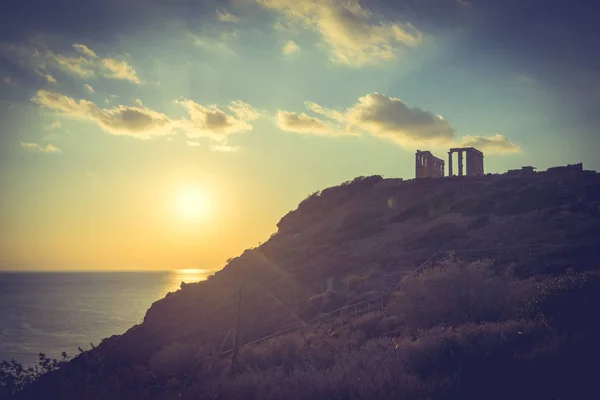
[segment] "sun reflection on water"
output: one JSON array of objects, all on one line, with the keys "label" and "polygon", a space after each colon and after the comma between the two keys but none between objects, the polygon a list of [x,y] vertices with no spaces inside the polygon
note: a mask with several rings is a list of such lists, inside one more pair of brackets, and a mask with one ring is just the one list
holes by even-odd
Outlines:
[{"label": "sun reflection on water", "polygon": [[206,279],[210,274],[211,276],[211,271],[203,269],[180,269],[172,271],[169,277],[169,283],[167,288],[167,292],[174,292],[180,289],[181,282],[190,283],[202,281]]}]

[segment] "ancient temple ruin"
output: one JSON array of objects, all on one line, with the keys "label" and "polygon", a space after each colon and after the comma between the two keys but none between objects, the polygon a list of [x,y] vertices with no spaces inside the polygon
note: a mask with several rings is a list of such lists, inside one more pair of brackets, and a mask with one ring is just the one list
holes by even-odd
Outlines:
[{"label": "ancient temple ruin", "polygon": [[444,177],[445,172],[444,171],[445,164],[444,160],[434,156],[430,151],[423,151],[417,150],[416,155],[416,178],[437,178]]},{"label": "ancient temple ruin", "polygon": [[[449,157],[449,176],[453,176],[453,153],[458,153],[458,176],[480,176],[484,175],[483,153],[480,151],[472,147],[466,148],[451,148],[448,153]],[[466,172],[465,174],[463,161],[464,157],[462,153],[466,153]]]},{"label": "ancient temple ruin", "polygon": [[[448,154],[449,169],[448,176],[453,176],[453,154],[458,152],[458,176],[484,176],[484,165],[483,160],[484,156],[482,152],[472,147],[465,148],[451,148]],[[445,176],[445,161],[435,156],[429,151],[425,151],[417,150],[415,156],[416,165],[415,166],[415,174],[416,178],[440,178]],[[466,165],[464,164],[466,154]]]}]

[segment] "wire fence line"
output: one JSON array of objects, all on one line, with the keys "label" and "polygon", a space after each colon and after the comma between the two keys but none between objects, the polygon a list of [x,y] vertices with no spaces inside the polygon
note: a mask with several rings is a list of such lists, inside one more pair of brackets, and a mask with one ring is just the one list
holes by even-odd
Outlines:
[{"label": "wire fence line", "polygon": [[[385,300],[388,295],[391,301],[393,293],[401,287],[401,281],[394,286],[377,296],[370,299],[346,305],[307,321],[303,321],[284,329],[275,332],[257,339],[242,344],[241,347],[251,346],[300,329],[306,329],[308,326],[332,317],[343,319],[343,315],[344,311],[354,309],[357,319],[359,314],[364,314],[364,309],[359,311],[359,307],[367,306],[368,312],[372,311],[370,305],[376,302],[380,302],[382,310],[385,304]],[[436,265],[440,257],[448,256],[463,253],[470,253],[512,250],[553,246],[571,243],[575,243],[591,241],[592,246],[596,247],[597,243],[600,239],[600,235],[591,237],[579,238],[567,240],[525,245],[490,248],[455,250],[442,250],[435,253],[409,273],[415,274],[419,274],[428,267]],[[233,352],[233,348],[225,351],[220,351],[211,358],[227,355]],[[224,344],[231,332],[230,331],[223,342]]]}]

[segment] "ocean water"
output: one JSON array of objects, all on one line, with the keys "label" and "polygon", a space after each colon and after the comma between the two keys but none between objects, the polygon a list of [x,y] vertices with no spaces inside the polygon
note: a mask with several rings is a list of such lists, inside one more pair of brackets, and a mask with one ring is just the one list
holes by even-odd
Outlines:
[{"label": "ocean water", "polygon": [[0,272],[0,360],[14,359],[25,365],[36,364],[40,351],[53,358],[59,358],[63,350],[69,355],[76,355],[80,346],[84,350],[90,348],[90,343],[97,345],[103,338],[123,333],[135,324],[141,323],[146,311],[153,302],[162,298],[169,292],[177,290],[182,282],[193,282],[205,279],[208,274],[205,270],[179,270],[175,271],[145,272]]}]

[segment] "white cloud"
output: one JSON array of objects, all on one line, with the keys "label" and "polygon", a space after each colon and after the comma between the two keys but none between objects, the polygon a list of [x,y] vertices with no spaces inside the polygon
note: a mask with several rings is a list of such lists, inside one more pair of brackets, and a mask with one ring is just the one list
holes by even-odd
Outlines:
[{"label": "white cloud", "polygon": [[302,49],[294,42],[295,41],[289,40],[285,42],[285,43],[282,50],[282,54],[286,55],[290,55],[298,52]]},{"label": "white cloud", "polygon": [[417,108],[411,108],[399,99],[375,92],[359,98],[358,103],[346,111],[347,122],[350,126],[359,128],[375,136],[387,138],[408,146],[425,141],[433,145],[451,142],[454,136],[454,130],[446,120],[428,111]]},{"label": "white cloud", "polygon": [[304,113],[300,113],[284,111],[278,111],[276,118],[276,124],[281,130],[297,133],[304,133],[328,135],[333,135],[343,133],[333,125],[327,122],[314,117],[312,117]]},{"label": "white cloud", "polygon": [[[344,126],[343,133],[349,135],[356,134],[361,131],[370,133],[374,136],[390,139],[402,145],[408,146],[425,141],[431,144],[440,143],[448,143],[454,138],[454,131],[447,121],[441,117],[417,108],[411,108],[399,99],[378,93],[371,93],[359,98],[355,105],[345,110],[328,109],[316,103],[310,102],[305,102],[306,107],[311,111]],[[279,111],[278,124],[282,129],[299,132],[308,129],[315,129],[324,134],[340,134],[340,129],[331,129],[332,125],[323,120],[303,114],[299,114]]]},{"label": "white cloud", "polygon": [[125,61],[121,61],[111,58],[104,58],[102,61],[102,65],[105,69],[104,76],[108,78],[127,80],[139,84],[140,82],[136,72],[131,65],[130,65]]},{"label": "white cloud", "polygon": [[60,93],[44,90],[38,90],[31,100],[41,106],[58,112],[64,115],[94,122],[106,132],[116,135],[127,135],[143,139],[182,132],[189,138],[208,137],[223,145],[227,135],[252,130],[251,122],[264,114],[250,105],[241,101],[232,101],[227,107],[231,112],[222,111],[217,105],[204,106],[193,101],[184,99],[175,102],[185,108],[188,116],[180,119],[172,119],[162,113],[149,109],[138,99],[135,106],[120,105],[110,108],[102,108],[90,101],[84,99],[78,100]]},{"label": "white cloud", "polygon": [[221,12],[217,10],[216,12],[219,20],[225,22],[232,22],[234,23],[239,21],[241,19],[240,18],[234,15],[227,12]]},{"label": "white cloud", "polygon": [[[310,1],[288,0],[255,0],[260,4],[267,8],[283,13],[290,22],[296,22],[319,33],[330,52],[332,60],[344,64],[357,67],[370,64],[375,64],[395,58],[406,48],[417,46],[422,42],[422,33],[409,24],[397,22],[381,22],[381,17],[362,7],[357,0],[330,0]],[[282,24],[276,26],[283,28]]]},{"label": "white cloud", "polygon": [[483,136],[471,136],[469,135],[462,137],[459,143],[463,147],[474,147],[486,153],[517,153],[521,151],[521,148],[516,144],[512,142],[505,136],[497,133],[496,135],[487,137]]},{"label": "white cloud", "polygon": [[40,90],[33,96],[32,101],[44,107],[60,112],[65,115],[94,122],[106,132],[117,135],[128,135],[145,139],[159,135],[167,135],[173,133],[173,122],[165,115],[147,108],[120,106],[109,109],[102,109],[92,102],[87,100],[76,100],[68,96],[44,90]]},{"label": "white cloud", "polygon": [[227,108],[233,112],[237,117],[244,120],[249,121],[255,120],[264,115],[264,112],[256,109],[249,104],[239,100],[230,102]]},{"label": "white cloud", "polygon": [[46,128],[51,130],[60,128],[62,125],[63,124],[59,121],[54,121],[53,123],[48,126]]},{"label": "white cloud", "polygon": [[92,58],[96,58],[97,54],[92,50],[90,48],[83,44],[73,44],[72,47],[79,52],[84,55]]},{"label": "white cloud", "polygon": [[27,45],[23,46],[0,44],[0,54],[15,56],[20,63],[36,71],[39,75],[43,76],[51,83],[55,83],[56,79],[50,74],[49,70],[58,70],[84,78],[103,77],[111,79],[127,80],[134,83],[141,83],[134,68],[125,61],[109,57],[100,58],[95,52],[88,47],[82,44],[72,44],[75,51],[70,54],[60,54],[43,47],[38,47],[31,45]]},{"label": "white cloud", "polygon": [[60,153],[61,151],[60,149],[51,144],[47,144],[46,146],[41,146],[35,143],[29,142],[21,142],[21,147],[26,150],[29,151],[41,153]]},{"label": "white cloud", "polygon": [[237,152],[241,150],[241,148],[237,146],[232,146],[224,144],[219,144],[221,145],[211,145],[210,148],[211,151],[222,152]]},{"label": "white cloud", "polygon": [[48,83],[55,83],[58,81],[50,74],[46,74],[38,70],[36,70],[36,73],[41,76],[45,78],[46,79]]},{"label": "white cloud", "polygon": [[95,93],[95,92],[94,88],[90,85],[88,84],[84,84],[84,88],[88,90],[89,92],[94,93]]},{"label": "white cloud", "polygon": [[184,99],[175,102],[184,107],[190,118],[183,120],[184,131],[188,137],[199,137],[204,136],[211,137],[216,140],[221,140],[230,134],[252,130],[252,125],[248,122],[258,117],[257,112],[250,106],[240,101],[232,102],[228,108],[232,111],[233,115],[222,110],[215,105],[204,106],[191,100]]},{"label": "white cloud", "polygon": [[55,63],[57,68],[75,75],[86,78],[94,76],[96,73],[96,66],[95,62],[82,56],[76,57],[71,57],[49,52],[48,55],[48,61]]},{"label": "white cloud", "polygon": [[[305,102],[306,108],[323,118],[315,117],[302,113],[279,111],[276,118],[276,124],[283,130],[300,133],[316,133],[340,136],[345,135],[355,135],[364,132],[376,137],[390,140],[401,146],[411,148],[426,146],[452,146],[457,143],[455,131],[448,121],[440,115],[415,107],[410,107],[400,99],[375,92],[366,95],[359,98],[357,103],[346,109],[339,110],[326,108],[314,102]],[[466,136],[459,141],[459,146],[470,147],[475,147],[483,151],[500,153],[513,152],[519,151],[519,147],[502,135],[493,136]]]},{"label": "white cloud", "polygon": [[186,144],[191,147],[201,147],[201,143],[197,141],[187,141]]}]

